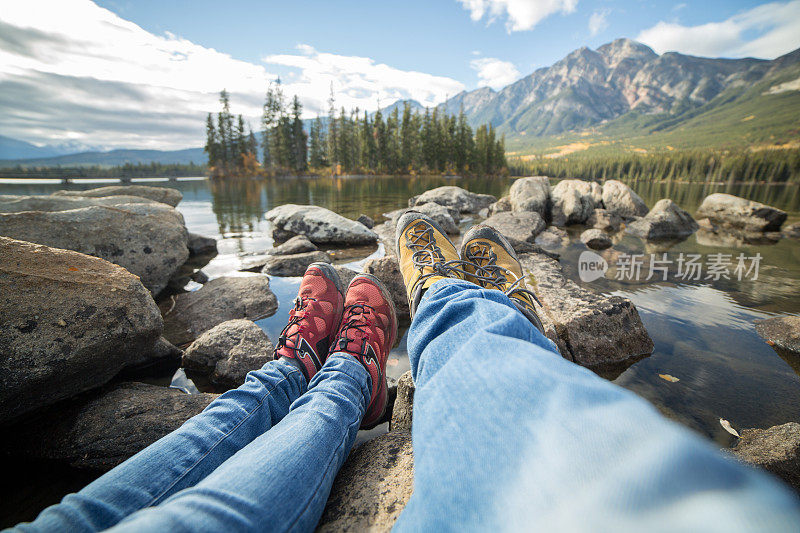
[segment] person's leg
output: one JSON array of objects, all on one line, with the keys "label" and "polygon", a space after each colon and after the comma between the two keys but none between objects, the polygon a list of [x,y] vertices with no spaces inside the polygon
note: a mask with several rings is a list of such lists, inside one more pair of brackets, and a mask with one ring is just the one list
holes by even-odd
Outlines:
[{"label": "person's leg", "polygon": [[443,530],[614,530],[771,531],[796,530],[800,518],[797,499],[772,479],[725,456],[691,432],[667,420],[643,399],[558,356],[555,346],[537,330],[501,291],[485,289],[463,280],[446,279],[435,282],[422,297],[408,336],[408,351],[416,387],[413,423],[415,467],[414,493],[395,527],[398,531]]}]

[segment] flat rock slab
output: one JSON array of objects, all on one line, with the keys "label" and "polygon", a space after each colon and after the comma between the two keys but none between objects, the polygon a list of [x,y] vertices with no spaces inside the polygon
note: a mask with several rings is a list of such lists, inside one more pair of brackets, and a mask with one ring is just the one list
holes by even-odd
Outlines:
[{"label": "flat rock slab", "polygon": [[173,274],[185,263],[189,256],[187,233],[182,215],[172,207],[157,203],[140,203],[117,206],[95,206],[56,212],[32,211],[0,215],[0,235],[16,239],[79,252],[101,258],[123,267],[140,278],[145,286],[155,295],[165,288]]},{"label": "flat rock slab", "polygon": [[204,332],[225,321],[245,318],[251,320],[256,320],[274,315],[278,308],[277,296],[270,290],[268,276],[259,274],[240,277],[221,277],[208,282],[196,291],[177,295],[163,302],[161,306],[164,319],[164,337],[175,345],[180,346],[193,341]]},{"label": "flat rock slab", "polygon": [[639,195],[634,192],[629,186],[617,180],[609,180],[604,183],[602,189],[602,195],[604,208],[608,211],[616,214],[624,219],[639,217],[643,217],[649,212],[646,204]]},{"label": "flat rock slab", "polygon": [[408,323],[410,320],[410,313],[405,284],[399,268],[399,264],[396,256],[387,256],[370,260],[364,265],[363,272],[371,274],[378,278],[384,285],[392,296],[397,314],[398,321],[402,323]]},{"label": "flat rock slab", "polygon": [[126,195],[142,197],[175,207],[182,199],[182,193],[176,189],[165,187],[156,187],[140,185],[117,185],[77,191],[73,190],[64,190],[55,192],[54,195],[61,196],[100,197]]},{"label": "flat rock slab", "polygon": [[564,357],[584,366],[597,367],[616,364],[650,354],[655,346],[646,330],[634,305],[629,299],[617,296],[606,296],[584,289],[565,277],[558,262],[542,254],[522,254],[520,260],[526,273],[533,276],[534,281],[530,285],[544,305],[543,323],[552,325],[558,338],[553,340],[558,344]]},{"label": "flat rock slab", "polygon": [[330,255],[322,251],[314,251],[290,255],[280,255],[267,257],[262,272],[266,274],[277,276],[303,276],[308,266],[315,262],[331,263]]},{"label": "flat rock slab", "polygon": [[741,431],[741,437],[731,452],[740,459],[746,462],[765,469],[782,479],[796,490],[800,492],[800,423],[790,422],[785,424],[771,427],[767,429],[745,429]]},{"label": "flat rock slab", "polygon": [[409,207],[417,207],[429,203],[437,204],[452,209],[458,213],[477,213],[497,201],[496,197],[485,194],[476,194],[456,186],[444,186],[426,191],[420,195],[411,199],[409,203]]},{"label": "flat rock slab", "polygon": [[785,350],[796,355],[800,356],[800,317],[794,316],[787,316],[785,317],[777,317],[755,321],[756,332],[769,344],[774,347]]},{"label": "flat rock slab", "polygon": [[53,406],[39,418],[14,426],[0,445],[8,455],[61,461],[77,468],[108,471],[182,425],[186,420],[199,413],[216,398],[215,394],[202,393],[189,395],[176,389],[141,383],[129,382],[115,385]]},{"label": "flat rock slab", "polygon": [[523,243],[533,244],[540,233],[545,229],[546,225],[542,217],[536,212],[501,212],[486,219],[483,223],[493,228],[503,235],[509,242],[515,250],[519,251]]},{"label": "flat rock slab", "polygon": [[787,213],[767,205],[728,194],[720,193],[714,193],[704,199],[696,214],[697,218],[707,218],[713,223],[723,227],[753,232],[778,231],[787,217]]},{"label": "flat rock slab", "polygon": [[297,235],[304,235],[312,242],[316,244],[371,244],[377,242],[378,237],[373,231],[358,222],[348,219],[323,207],[307,205],[284,204],[271,210],[265,214],[265,218],[273,224],[273,237],[280,242]]},{"label": "flat rock slab", "polygon": [[365,531],[390,531],[413,493],[413,456],[411,436],[407,431],[392,431],[363,444],[352,451],[335,479],[327,504],[317,528],[318,532]]},{"label": "flat rock slab", "polygon": [[117,206],[126,204],[145,203],[158,203],[146,198],[128,195],[93,198],[46,195],[18,196],[11,195],[0,195],[0,213],[17,213],[25,211],[38,211],[49,212],[64,211],[86,207],[99,206]]},{"label": "flat rock slab", "polygon": [[0,422],[9,420],[106,383],[125,366],[141,362],[144,355],[152,353],[161,334],[162,322],[154,301],[139,279],[121,267],[101,259],[70,251],[0,237],[0,387]]}]

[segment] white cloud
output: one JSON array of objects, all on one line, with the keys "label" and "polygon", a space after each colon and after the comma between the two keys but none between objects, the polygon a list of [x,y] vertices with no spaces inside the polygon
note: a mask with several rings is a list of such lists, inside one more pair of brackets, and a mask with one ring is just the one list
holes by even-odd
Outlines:
[{"label": "white cloud", "polygon": [[571,13],[575,11],[578,0],[458,0],[464,8],[468,10],[473,21],[478,21],[486,17],[490,23],[502,17],[506,17],[506,28],[508,32],[530,30],[546,17],[559,12],[564,13]]},{"label": "white cloud", "polygon": [[715,22],[694,26],[684,26],[680,24],[661,21],[654,26],[641,32],[636,39],[650,46],[657,52],[676,51],[688,54],[713,57],[747,57],[774,58],[800,47],[800,0],[795,0],[785,3],[770,3],[761,5],[733,16],[721,22]]},{"label": "white cloud", "polygon": [[513,63],[494,58],[481,58],[470,61],[471,68],[477,72],[481,86],[488,86],[496,90],[502,88],[515,81],[519,78],[520,73]]},{"label": "white cloud", "polygon": [[607,18],[610,12],[607,8],[603,10],[598,10],[592,13],[589,19],[588,28],[591,36],[594,36],[604,30],[608,27],[608,23]]}]

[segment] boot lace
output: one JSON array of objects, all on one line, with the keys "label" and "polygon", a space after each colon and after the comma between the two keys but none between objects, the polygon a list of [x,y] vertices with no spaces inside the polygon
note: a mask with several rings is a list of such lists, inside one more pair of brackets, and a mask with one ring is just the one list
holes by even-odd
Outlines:
[{"label": "boot lace", "polygon": [[527,288],[523,287],[524,279],[511,270],[497,264],[497,255],[488,244],[475,243],[467,247],[465,251],[466,258],[476,272],[469,274],[482,284],[490,286],[505,293],[509,297],[516,296],[524,301],[526,296],[534,301],[540,306],[542,305],[535,293]]},{"label": "boot lace", "polygon": [[360,333],[361,347],[357,353],[363,356],[366,352],[366,348],[370,335],[369,328],[370,324],[369,319],[370,315],[375,315],[375,311],[373,307],[365,304],[355,304],[345,308],[342,325],[340,329],[339,337],[337,344],[339,350],[351,352],[347,346],[352,342],[356,342],[360,339],[349,336],[350,333]]},{"label": "boot lace", "polygon": [[[297,351],[300,344],[300,339],[302,334],[305,330],[306,324],[305,319],[307,315],[307,309],[309,301],[317,301],[317,299],[312,297],[303,297],[297,296],[294,301],[294,307],[290,311],[290,317],[288,322],[279,335],[278,342],[275,348],[275,352],[284,347],[291,349],[297,356]],[[295,332],[289,333],[292,326],[296,326]]]},{"label": "boot lace", "polygon": [[452,260],[446,261],[439,247],[436,243],[433,228],[426,224],[419,223],[408,230],[406,234],[406,245],[412,252],[411,260],[414,268],[424,272],[428,268],[429,272],[423,274],[418,278],[417,283],[421,283],[433,276],[451,277],[468,275],[463,266],[469,263],[462,260]]}]

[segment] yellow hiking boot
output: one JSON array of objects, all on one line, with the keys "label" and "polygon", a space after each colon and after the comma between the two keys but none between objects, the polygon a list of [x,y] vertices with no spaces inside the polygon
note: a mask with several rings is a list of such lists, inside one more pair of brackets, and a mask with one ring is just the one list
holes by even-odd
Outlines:
[{"label": "yellow hiking boot", "polygon": [[541,306],[535,294],[527,288],[521,265],[513,248],[507,240],[493,228],[480,224],[473,227],[464,235],[461,251],[461,257],[467,264],[463,265],[466,272],[465,279],[486,288],[499,290],[505,293],[522,313],[544,334],[544,329],[533,302]]},{"label": "yellow hiking boot", "polygon": [[411,316],[413,317],[424,290],[430,287],[434,282],[444,278],[455,278],[464,279],[464,272],[459,266],[463,263],[460,259],[456,247],[437,223],[426,215],[415,211],[408,211],[399,218],[396,231],[396,243],[399,266],[406,286]]}]

